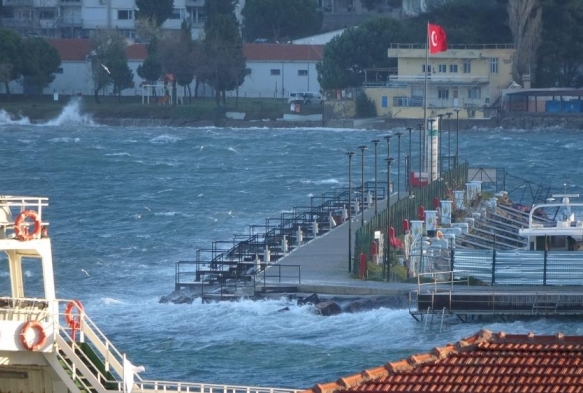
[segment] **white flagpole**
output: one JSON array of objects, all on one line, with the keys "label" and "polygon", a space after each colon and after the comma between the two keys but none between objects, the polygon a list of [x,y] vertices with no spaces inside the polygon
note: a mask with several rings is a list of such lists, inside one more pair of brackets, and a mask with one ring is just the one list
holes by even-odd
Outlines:
[{"label": "white flagpole", "polygon": [[[425,73],[424,102],[423,125],[423,139],[425,146],[428,146],[426,138],[428,134],[427,132],[427,112],[428,90],[428,77],[429,69],[428,58],[430,41],[429,40],[429,23],[428,21],[426,32],[426,54]],[[426,152],[426,148],[422,149],[424,157],[422,161],[423,163],[423,168],[420,168],[420,172],[427,168],[426,157],[425,156]]]}]

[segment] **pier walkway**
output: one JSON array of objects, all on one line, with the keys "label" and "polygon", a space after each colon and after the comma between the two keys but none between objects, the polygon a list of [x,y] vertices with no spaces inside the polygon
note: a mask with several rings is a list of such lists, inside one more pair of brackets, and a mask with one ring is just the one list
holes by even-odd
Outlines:
[{"label": "pier walkway", "polygon": [[[365,280],[359,279],[349,271],[349,253],[348,240],[349,222],[345,221],[327,233],[312,240],[306,244],[294,250],[278,260],[277,264],[283,266],[299,266],[301,282],[297,284],[297,279],[290,278],[288,283],[284,277],[281,281],[281,286],[289,285],[294,279],[298,292],[334,295],[394,295],[399,294],[403,295],[416,288],[416,284],[408,284]],[[352,217],[351,228],[353,232],[352,241],[354,242],[356,230],[361,226],[361,213]],[[365,222],[375,215],[374,206],[364,210],[364,218]],[[377,209],[382,211],[386,206],[387,202],[386,198],[379,201]],[[399,197],[394,193],[391,197],[391,203],[394,203]],[[266,280],[268,285],[275,285],[274,278]]]}]

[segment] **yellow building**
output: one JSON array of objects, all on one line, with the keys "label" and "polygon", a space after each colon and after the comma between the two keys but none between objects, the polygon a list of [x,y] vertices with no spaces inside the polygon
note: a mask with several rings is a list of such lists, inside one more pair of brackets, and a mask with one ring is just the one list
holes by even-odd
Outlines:
[{"label": "yellow building", "polygon": [[513,44],[449,45],[447,51],[427,56],[425,46],[421,44],[391,44],[388,50],[388,58],[397,58],[398,64],[396,74],[390,74],[384,81],[364,82],[364,90],[368,97],[375,102],[378,115],[395,118],[424,119],[424,99],[426,95],[425,70],[427,61],[429,71],[427,81],[427,116],[432,117],[449,112],[453,113],[457,108],[460,118],[490,118],[497,110],[502,91],[508,88],[512,82],[512,61],[514,53]]}]

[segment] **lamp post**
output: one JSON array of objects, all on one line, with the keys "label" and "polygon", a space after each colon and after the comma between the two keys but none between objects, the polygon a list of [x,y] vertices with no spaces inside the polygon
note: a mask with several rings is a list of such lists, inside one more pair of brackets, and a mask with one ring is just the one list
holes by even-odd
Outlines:
[{"label": "lamp post", "polygon": [[351,168],[351,164],[352,158],[355,154],[352,150],[346,153],[348,156],[348,176],[349,180],[348,191],[348,226],[349,230],[348,239],[348,271],[351,272],[352,250],[352,229],[351,225],[352,219],[352,189]]},{"label": "lamp post", "polygon": [[430,164],[428,183],[434,182],[433,181],[433,165],[434,161],[433,146],[433,135],[434,131],[433,129],[434,125],[433,125],[436,120],[437,119],[432,118],[428,119],[428,123],[430,123],[429,130],[430,128],[429,135],[429,151],[430,149],[429,156],[429,166]]},{"label": "lamp post", "polygon": [[361,213],[361,226],[365,225],[364,224],[364,171],[364,151],[365,151],[367,147],[365,145],[358,146],[358,147],[361,151]]},{"label": "lamp post", "polygon": [[411,196],[412,191],[411,186],[411,182],[410,175],[412,167],[411,165],[412,157],[412,127],[407,127],[407,128],[409,135],[409,150],[407,162],[407,169],[406,167],[407,172],[407,176],[406,178],[407,180],[408,192],[410,198]]},{"label": "lamp post", "polygon": [[448,171],[451,170],[451,143],[450,145],[451,139],[450,137],[451,133],[450,122],[450,118],[453,113],[449,112],[448,111],[445,115],[448,117]]},{"label": "lamp post", "polygon": [[[389,281],[390,273],[390,233],[389,235],[391,225],[390,204],[390,193],[387,199],[387,223],[388,227],[386,229],[386,245],[387,251],[385,255],[385,263],[387,275],[387,281]],[[391,164],[395,159],[391,157],[385,158],[387,165],[387,179],[388,189],[390,189],[390,184],[391,180],[390,173],[390,168]]]},{"label": "lamp post", "polygon": [[418,185],[420,188],[421,182],[422,161],[423,156],[422,152],[423,140],[422,142],[423,135],[422,128],[425,126],[421,123],[417,124],[420,133],[419,142],[419,160]]},{"label": "lamp post", "polygon": [[460,109],[458,108],[454,109],[454,110],[456,113],[456,152],[455,159],[454,163],[456,168],[458,164],[459,152],[459,113]]},{"label": "lamp post", "polygon": [[404,134],[401,132],[397,132],[396,135],[398,138],[398,153],[397,162],[398,170],[397,175],[398,173],[397,186],[397,199],[400,199],[400,177],[401,169],[400,171],[401,155],[401,136]]},{"label": "lamp post", "polygon": [[378,175],[377,168],[377,146],[380,141],[381,140],[375,139],[370,142],[374,143],[374,198],[375,214],[376,217],[377,213],[377,173]]},{"label": "lamp post", "polygon": [[438,114],[437,117],[439,118],[438,127],[438,135],[437,133],[438,139],[438,155],[439,173],[439,177],[443,177],[443,170],[442,147],[441,128],[442,121],[444,114]]},{"label": "lamp post", "polygon": [[[387,157],[391,156],[390,155],[390,143],[393,136],[391,135],[393,134],[388,134],[384,136],[384,138],[387,142]],[[391,188],[390,189],[390,184],[387,184],[387,198],[390,198]]]}]

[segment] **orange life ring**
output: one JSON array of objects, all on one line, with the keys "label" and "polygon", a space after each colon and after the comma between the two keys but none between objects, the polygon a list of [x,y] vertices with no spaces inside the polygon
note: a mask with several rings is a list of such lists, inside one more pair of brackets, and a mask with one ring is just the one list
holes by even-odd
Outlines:
[{"label": "orange life ring", "polygon": [[[36,238],[40,238],[41,229],[42,229],[41,221],[37,212],[32,210],[25,210],[18,215],[15,221],[14,230],[16,238],[22,241],[26,241],[31,240]],[[28,226],[25,220],[28,218],[34,220],[34,229],[31,233],[28,229]]]},{"label": "orange life ring", "polygon": [[[20,337],[20,341],[24,348],[31,351],[37,351],[45,345],[47,341],[47,337],[43,327],[38,321],[28,321],[23,327],[19,336]],[[38,338],[33,343],[29,343],[26,338],[27,332],[31,329],[36,329],[38,332]]]},{"label": "orange life ring", "polygon": [[80,323],[79,319],[75,319],[73,316],[72,312],[74,307],[76,307],[79,311],[80,313],[83,309],[83,306],[79,300],[73,300],[68,303],[65,310],[65,319],[69,327],[73,329],[78,329],[80,324]]}]

